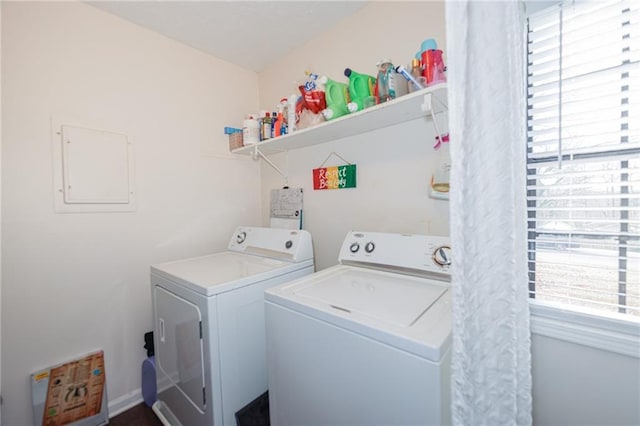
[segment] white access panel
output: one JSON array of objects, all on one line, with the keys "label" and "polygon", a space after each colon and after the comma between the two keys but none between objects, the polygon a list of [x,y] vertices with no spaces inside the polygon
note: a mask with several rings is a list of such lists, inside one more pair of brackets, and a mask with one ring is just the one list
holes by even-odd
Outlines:
[{"label": "white access panel", "polygon": [[65,202],[70,203],[129,203],[129,145],[126,135],[121,134],[65,125],[62,129],[63,149],[64,190]]},{"label": "white access panel", "polygon": [[156,312],[159,312],[156,327],[158,333],[156,353],[156,361],[158,366],[169,379],[202,414],[205,409],[205,381],[203,357],[203,344],[201,332],[202,318],[199,308],[194,304],[175,294],[156,285],[154,293]]},{"label": "white access panel", "polygon": [[135,205],[133,147],[126,134],[69,124],[74,121],[52,118],[52,134],[54,207],[56,212],[111,212],[134,211]]}]

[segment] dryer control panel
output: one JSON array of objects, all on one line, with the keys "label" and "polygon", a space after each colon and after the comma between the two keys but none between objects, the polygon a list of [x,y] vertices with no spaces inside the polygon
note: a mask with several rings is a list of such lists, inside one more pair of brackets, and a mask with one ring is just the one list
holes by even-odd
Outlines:
[{"label": "dryer control panel", "polygon": [[396,272],[433,273],[441,275],[446,280],[450,275],[449,269],[452,263],[451,245],[449,237],[406,234],[379,233],[373,232],[357,232],[353,231],[348,233],[342,245],[339,257],[340,264],[354,264],[360,266],[392,270]]},{"label": "dryer control panel", "polygon": [[307,231],[301,230],[240,226],[235,231],[230,240],[228,250],[295,262],[300,262],[313,259],[313,252],[311,236]]}]

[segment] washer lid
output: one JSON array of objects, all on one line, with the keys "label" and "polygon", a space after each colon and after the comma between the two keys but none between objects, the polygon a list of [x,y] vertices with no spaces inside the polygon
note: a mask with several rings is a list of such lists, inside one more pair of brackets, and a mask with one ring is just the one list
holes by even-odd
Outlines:
[{"label": "washer lid", "polygon": [[228,251],[205,256],[164,263],[151,266],[151,272],[162,277],[180,284],[207,296],[217,294],[267,279],[312,265],[312,261],[293,263],[280,260]]},{"label": "washer lid", "polygon": [[331,324],[439,363],[449,350],[451,339],[451,299],[449,282],[440,280],[345,265],[337,265],[315,273],[265,290],[265,300],[269,303],[282,306],[286,308]]},{"label": "washer lid", "polygon": [[355,269],[351,268],[329,277],[324,277],[314,281],[308,285],[293,291],[293,294],[312,300],[326,303],[333,308],[351,313],[355,313],[402,327],[407,327],[411,325],[437,300],[446,292],[447,287],[427,285],[420,279],[398,275],[392,277],[364,269]]}]

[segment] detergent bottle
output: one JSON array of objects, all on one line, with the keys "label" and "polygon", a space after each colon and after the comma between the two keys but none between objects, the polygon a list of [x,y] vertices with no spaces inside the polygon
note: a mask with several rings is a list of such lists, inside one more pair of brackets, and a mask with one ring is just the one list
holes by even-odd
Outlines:
[{"label": "detergent bottle", "polygon": [[349,89],[347,84],[342,83],[329,79],[325,76],[321,76],[319,82],[325,86],[325,95],[326,107],[322,112],[326,120],[331,120],[350,113],[347,106],[349,102]]},{"label": "detergent bottle", "polygon": [[358,73],[346,67],[344,73],[349,79],[349,89],[350,101],[347,106],[351,113],[362,110],[368,105],[366,104],[373,95],[375,87],[376,80],[373,76]]}]

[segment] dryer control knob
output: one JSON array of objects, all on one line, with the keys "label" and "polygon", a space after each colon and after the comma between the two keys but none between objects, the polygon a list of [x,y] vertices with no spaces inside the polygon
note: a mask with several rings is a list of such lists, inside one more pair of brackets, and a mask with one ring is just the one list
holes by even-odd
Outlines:
[{"label": "dryer control knob", "polygon": [[287,240],[289,241],[286,241],[285,245],[286,249],[290,249],[291,248],[293,244],[291,240]]},{"label": "dryer control knob", "polygon": [[236,236],[236,240],[238,244],[242,244],[245,241],[246,237],[246,232],[241,232]]},{"label": "dryer control knob", "polygon": [[435,263],[440,266],[447,266],[451,265],[452,260],[451,259],[451,248],[448,246],[441,246],[436,249],[432,254],[432,258]]},{"label": "dryer control knob", "polygon": [[365,246],[365,250],[368,254],[369,253],[373,252],[375,248],[375,244],[372,242],[367,242]]},{"label": "dryer control knob", "polygon": [[355,242],[350,245],[350,250],[352,253],[356,253],[359,249],[360,247],[359,243]]}]

